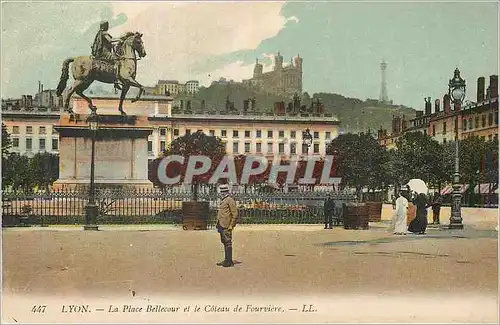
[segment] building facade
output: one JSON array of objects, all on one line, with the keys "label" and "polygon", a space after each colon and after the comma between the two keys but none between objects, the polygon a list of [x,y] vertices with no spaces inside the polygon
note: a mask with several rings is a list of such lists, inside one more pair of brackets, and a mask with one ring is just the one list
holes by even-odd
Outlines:
[{"label": "building facade", "polygon": [[191,95],[196,94],[199,90],[199,81],[195,80],[190,80],[185,83],[181,83],[176,80],[159,80],[155,86],[153,91],[153,95],[160,95],[175,96],[186,93]]},{"label": "building facade", "polygon": [[23,109],[19,110],[2,111],[2,121],[5,125],[10,135],[12,144],[11,145],[10,151],[31,157],[37,153],[50,152],[48,153],[59,154],[59,136],[57,132],[53,127],[55,123],[59,120],[60,112],[47,112],[36,110],[27,110]]},{"label": "building facade", "polygon": [[[153,131],[148,140],[148,161],[159,157],[173,139],[200,130],[208,135],[220,137],[226,145],[227,154],[255,154],[264,155],[270,158],[277,156],[285,158],[292,155],[305,156],[310,155],[323,156],[330,141],[338,136],[340,121],[328,114],[302,115],[270,114],[266,115],[236,114],[224,112],[200,112],[189,114],[172,112],[173,98],[164,96],[144,96],[141,100],[134,103],[126,100],[124,108],[128,115],[146,116]],[[3,120],[13,141],[11,151],[30,156],[38,152],[46,152],[59,153],[59,137],[53,126],[60,118],[60,112],[33,110],[6,110],[2,111]],[[99,114],[117,114],[118,96],[94,96],[93,100],[98,109]],[[75,96],[72,101],[75,114],[88,114],[88,105],[82,98]],[[302,135],[307,128],[314,139],[310,147],[303,145]]]},{"label": "building facade", "polygon": [[477,98],[476,102],[469,102],[462,107],[461,105],[456,105],[452,108],[451,100],[448,94],[443,95],[443,107],[441,111],[441,102],[439,98],[434,101],[434,110],[432,110],[432,105],[430,97],[425,100],[425,111],[416,111],[416,117],[410,120],[406,123],[399,121],[401,117],[393,116],[393,128],[391,134],[384,130],[379,130],[378,135],[379,144],[386,146],[389,149],[395,147],[395,141],[404,133],[417,131],[428,135],[440,143],[445,143],[450,141],[454,141],[456,137],[461,140],[473,136],[478,136],[488,141],[498,139],[498,76],[493,74],[490,78],[490,84],[486,92],[484,88],[485,82],[485,77],[478,78],[477,85]]},{"label": "building facade", "polygon": [[253,76],[251,79],[243,80],[243,84],[253,87],[256,87],[265,92],[291,97],[295,94],[302,94],[302,83],[303,59],[299,56],[295,57],[289,65],[284,65],[283,57],[279,52],[274,58],[274,66],[272,71],[267,72],[263,72],[263,65],[256,60]]}]

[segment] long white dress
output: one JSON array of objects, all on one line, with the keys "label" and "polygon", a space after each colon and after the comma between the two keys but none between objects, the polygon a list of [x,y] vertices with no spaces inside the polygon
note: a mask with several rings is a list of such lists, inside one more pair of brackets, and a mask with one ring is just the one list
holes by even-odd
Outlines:
[{"label": "long white dress", "polygon": [[396,206],[395,213],[393,219],[393,232],[396,234],[406,234],[407,230],[407,212],[409,204],[408,200],[402,196],[399,196],[397,200],[396,201]]}]

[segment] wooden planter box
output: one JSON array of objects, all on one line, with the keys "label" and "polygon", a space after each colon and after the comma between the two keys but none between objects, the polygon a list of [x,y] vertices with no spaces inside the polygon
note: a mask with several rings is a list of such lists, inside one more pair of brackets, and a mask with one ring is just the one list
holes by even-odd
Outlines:
[{"label": "wooden planter box", "polygon": [[369,223],[369,209],[367,204],[363,203],[347,203],[343,205],[343,219],[344,229],[360,229],[360,228],[365,230],[369,228],[368,221]]},{"label": "wooden planter box", "polygon": [[207,221],[209,214],[209,202],[199,202],[191,201],[189,202],[182,202],[182,221],[184,230],[207,230]]},{"label": "wooden planter box", "polygon": [[369,212],[369,222],[379,222],[381,221],[382,209],[382,202],[377,202],[369,201],[371,202],[366,202]]}]

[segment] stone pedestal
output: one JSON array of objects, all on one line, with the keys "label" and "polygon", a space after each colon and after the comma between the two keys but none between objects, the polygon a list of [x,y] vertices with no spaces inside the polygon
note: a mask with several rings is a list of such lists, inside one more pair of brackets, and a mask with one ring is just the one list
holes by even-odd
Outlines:
[{"label": "stone pedestal", "polygon": [[[99,128],[96,133],[95,152],[95,187],[118,188],[152,188],[153,184],[148,179],[148,137],[154,129],[148,123],[147,117],[141,116],[99,115]],[[53,128],[58,131],[60,136],[59,155],[59,179],[52,185],[56,189],[77,189],[89,188],[90,178],[92,132],[87,121],[88,115],[80,114],[71,115],[67,114],[62,114],[59,121]]]}]

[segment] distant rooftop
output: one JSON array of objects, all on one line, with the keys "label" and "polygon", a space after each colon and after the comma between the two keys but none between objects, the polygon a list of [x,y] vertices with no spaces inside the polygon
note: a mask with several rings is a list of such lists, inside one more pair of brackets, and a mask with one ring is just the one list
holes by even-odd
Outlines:
[{"label": "distant rooftop", "polygon": [[177,80],[160,80],[159,79],[158,84],[177,84],[180,82]]}]

